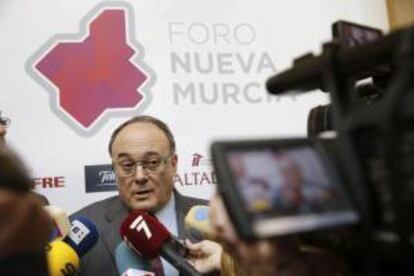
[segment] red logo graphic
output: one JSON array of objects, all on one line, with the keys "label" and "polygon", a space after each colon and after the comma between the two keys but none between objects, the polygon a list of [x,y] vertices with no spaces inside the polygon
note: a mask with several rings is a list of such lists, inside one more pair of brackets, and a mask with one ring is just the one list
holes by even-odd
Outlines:
[{"label": "red logo graphic", "polygon": [[95,13],[81,32],[75,35],[60,35],[58,39],[40,55],[33,64],[34,70],[36,74],[35,79],[39,80],[39,74],[43,85],[52,93],[52,98],[56,99],[56,106],[54,111],[60,112],[77,122],[77,127],[80,125],[82,131],[88,130],[96,124],[106,111],[112,110],[120,111],[124,109],[130,110],[141,104],[145,97],[142,90],[145,82],[149,79],[150,75],[132,61],[138,58],[142,58],[143,52],[137,47],[132,46],[133,37],[128,26],[133,24],[131,10],[120,8],[110,8],[106,7]]},{"label": "red logo graphic", "polygon": [[62,188],[66,187],[65,186],[65,177],[63,176],[49,176],[47,177],[42,177],[34,178],[34,184],[38,187],[45,189]]},{"label": "red logo graphic", "polygon": [[192,163],[192,167],[196,167],[200,165],[200,162],[203,157],[203,155],[196,153],[194,153],[193,156]]},{"label": "red logo graphic", "polygon": [[175,177],[174,181],[175,185],[186,186],[196,185],[215,184],[217,183],[216,174],[211,169],[211,160],[205,156],[196,152],[192,154],[191,162],[191,166],[194,168],[190,171],[186,171],[182,173],[178,173]]}]

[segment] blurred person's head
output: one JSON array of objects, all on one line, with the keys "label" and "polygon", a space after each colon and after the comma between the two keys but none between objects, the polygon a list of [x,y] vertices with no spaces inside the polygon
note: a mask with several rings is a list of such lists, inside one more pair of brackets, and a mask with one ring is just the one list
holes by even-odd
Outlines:
[{"label": "blurred person's head", "polygon": [[175,141],[173,136],[167,125],[160,120],[150,116],[137,116],[120,125],[112,134],[109,145],[109,152],[111,156],[117,182],[120,197],[127,207],[131,210],[144,210],[157,211],[163,208],[170,199],[173,192],[174,184],[174,176],[176,175],[178,158],[175,151]]},{"label": "blurred person's head", "polygon": [[11,256],[18,256],[34,252],[39,252],[44,255],[44,249],[49,237],[51,229],[50,220],[38,200],[31,191],[33,187],[33,183],[27,172],[24,165],[18,156],[4,145],[0,147],[0,245],[0,258]]},{"label": "blurred person's head", "polygon": [[11,149],[4,145],[3,144],[0,148],[0,189],[5,189],[12,190],[16,192],[28,192],[32,190],[34,186],[34,184],[25,166],[22,161]]},{"label": "blurred person's head", "polygon": [[303,201],[303,196],[302,187],[303,177],[301,169],[295,162],[288,157],[283,157],[281,164],[280,169],[283,179],[282,193],[282,197],[285,201],[294,206],[300,205]]},{"label": "blurred person's head", "polygon": [[271,187],[267,180],[263,178],[256,177],[254,178],[250,178],[248,184],[243,187],[244,191],[249,203],[249,207],[251,211],[256,212],[267,210],[272,207],[273,196],[273,192]]},{"label": "blurred person's head", "polygon": [[230,162],[230,166],[233,172],[236,176],[237,178],[241,178],[245,176],[246,176],[246,170],[242,153],[232,153],[229,160]]}]

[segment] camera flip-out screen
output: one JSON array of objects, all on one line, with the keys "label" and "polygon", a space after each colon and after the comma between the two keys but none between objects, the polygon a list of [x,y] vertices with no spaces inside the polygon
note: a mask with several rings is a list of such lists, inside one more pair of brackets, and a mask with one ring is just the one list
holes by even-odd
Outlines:
[{"label": "camera flip-out screen", "polygon": [[374,28],[354,23],[343,21],[338,21],[333,24],[332,29],[332,33],[334,38],[338,39],[343,49],[351,48],[375,41],[381,38],[383,34],[381,29]]},{"label": "camera flip-out screen", "polygon": [[330,162],[321,143],[303,139],[288,139],[290,140],[227,142],[215,142],[212,147],[213,159],[219,182],[219,189],[235,227],[244,238],[257,238],[291,234],[310,231],[328,227],[350,224],[357,222],[358,218],[357,214],[351,203],[350,197],[334,167]]}]

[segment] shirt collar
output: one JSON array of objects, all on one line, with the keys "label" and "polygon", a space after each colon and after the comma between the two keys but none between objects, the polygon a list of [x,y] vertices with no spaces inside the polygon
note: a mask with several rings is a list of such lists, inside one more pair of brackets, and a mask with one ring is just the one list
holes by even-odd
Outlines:
[{"label": "shirt collar", "polygon": [[177,237],[178,232],[177,227],[176,217],[175,198],[174,192],[173,191],[169,200],[165,206],[162,209],[155,213],[155,215],[160,222],[173,234]]}]

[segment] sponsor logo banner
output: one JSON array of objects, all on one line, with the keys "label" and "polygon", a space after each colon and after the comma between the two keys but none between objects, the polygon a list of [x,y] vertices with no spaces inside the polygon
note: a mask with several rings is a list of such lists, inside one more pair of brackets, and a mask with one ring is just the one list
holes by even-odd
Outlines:
[{"label": "sponsor logo banner", "polygon": [[65,187],[66,185],[66,181],[64,176],[44,176],[40,177],[36,177],[32,179],[37,189],[60,189]]},{"label": "sponsor logo banner", "polygon": [[177,174],[174,179],[175,186],[197,186],[206,185],[211,186],[209,185],[217,184],[217,180],[215,172],[211,169],[212,162],[211,164],[211,159],[207,158],[206,155],[194,152],[189,160],[189,169],[183,172]]},{"label": "sponsor logo banner", "polygon": [[85,167],[85,189],[86,193],[101,192],[113,191],[117,191],[117,188],[115,174],[112,169],[112,165],[90,165]]}]

